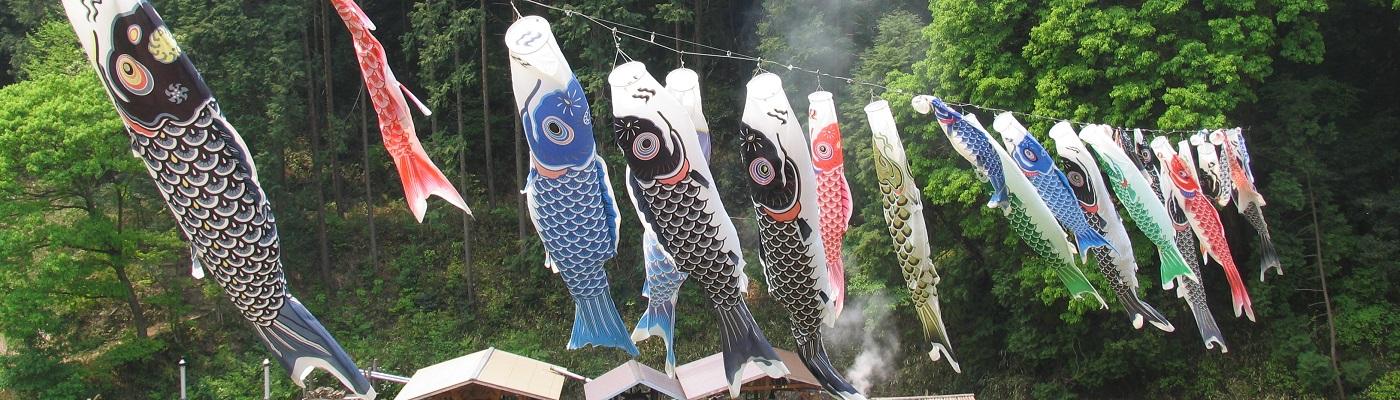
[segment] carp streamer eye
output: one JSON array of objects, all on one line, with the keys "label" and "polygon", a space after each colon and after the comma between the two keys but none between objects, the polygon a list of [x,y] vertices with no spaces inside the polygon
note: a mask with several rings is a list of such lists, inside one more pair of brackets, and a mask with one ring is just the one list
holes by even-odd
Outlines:
[{"label": "carp streamer eye", "polygon": [[751,161],[749,168],[751,177],[754,182],[760,185],[766,185],[772,182],[775,176],[771,163],[766,158],[758,158]]},{"label": "carp streamer eye", "polygon": [[154,86],[150,71],[143,65],[129,55],[123,54],[117,58],[115,67],[119,80],[123,87],[133,94],[141,96],[149,94],[152,90]]},{"label": "carp streamer eye", "polygon": [[647,132],[638,136],[633,141],[632,149],[634,156],[640,160],[649,160],[655,157],[659,152],[660,145],[659,138],[653,133]]},{"label": "carp streamer eye", "polygon": [[574,138],[574,133],[572,128],[561,119],[553,116],[549,116],[544,119],[542,123],[546,136],[550,141],[558,145],[566,145],[572,142]]},{"label": "carp streamer eye", "polygon": [[1068,175],[1068,179],[1072,186],[1077,187],[1083,187],[1085,183],[1085,180],[1083,175],[1077,171],[1071,171]]},{"label": "carp streamer eye", "polygon": [[832,148],[830,144],[826,143],[818,143],[816,147],[816,155],[819,160],[828,160],[832,158],[833,154]]},{"label": "carp streamer eye", "polygon": [[1038,159],[1037,155],[1029,149],[1023,149],[1022,152],[1024,158],[1031,162],[1036,162]]}]

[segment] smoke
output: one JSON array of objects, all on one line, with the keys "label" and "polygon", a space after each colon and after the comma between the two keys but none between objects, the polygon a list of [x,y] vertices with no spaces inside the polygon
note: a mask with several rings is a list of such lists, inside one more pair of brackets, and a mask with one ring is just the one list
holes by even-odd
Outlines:
[{"label": "smoke", "polygon": [[852,348],[859,342],[859,351],[849,367],[843,372],[852,385],[863,393],[869,394],[872,387],[894,375],[895,370],[893,363],[899,347],[899,341],[889,328],[889,315],[894,302],[882,294],[877,293],[869,296],[853,297],[848,296],[845,307],[834,328],[829,330],[826,339],[834,348]]}]

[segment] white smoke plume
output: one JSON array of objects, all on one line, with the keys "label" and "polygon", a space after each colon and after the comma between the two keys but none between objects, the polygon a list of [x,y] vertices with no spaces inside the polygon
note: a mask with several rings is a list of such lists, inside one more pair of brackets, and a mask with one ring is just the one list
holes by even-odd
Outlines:
[{"label": "white smoke plume", "polygon": [[827,342],[836,348],[851,348],[859,339],[859,351],[849,367],[843,372],[852,385],[863,393],[869,395],[872,387],[894,375],[895,369],[893,363],[899,347],[899,341],[890,328],[888,318],[894,303],[882,294],[877,293],[872,295],[857,297],[853,296],[847,297],[846,305],[834,328],[827,330]]}]

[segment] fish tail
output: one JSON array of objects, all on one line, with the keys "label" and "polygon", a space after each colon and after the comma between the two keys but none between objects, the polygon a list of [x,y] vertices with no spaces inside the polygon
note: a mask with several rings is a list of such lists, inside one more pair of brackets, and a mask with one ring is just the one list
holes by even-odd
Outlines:
[{"label": "fish tail", "polygon": [[1242,279],[1232,260],[1228,260],[1228,254],[1225,259],[1221,262],[1223,268],[1229,285],[1230,285],[1235,316],[1238,317],[1243,314],[1251,321],[1255,321],[1255,317],[1252,308],[1252,303]]},{"label": "fish tail", "polygon": [[1053,269],[1069,291],[1073,298],[1082,298],[1086,294],[1091,295],[1097,300],[1101,307],[1106,309],[1107,305],[1103,298],[1094,288],[1082,271],[1076,266],[1064,260],[1060,260],[1054,263]]},{"label": "fish tail", "polygon": [[733,306],[716,308],[720,320],[723,360],[725,376],[729,384],[729,393],[731,398],[737,397],[742,383],[740,376],[745,363],[752,362],[770,377],[775,378],[785,376],[789,371],[757,325],[747,306],[742,300]]},{"label": "fish tail", "polygon": [[371,384],[345,351],[310,312],[294,297],[287,296],[283,306],[279,311],[277,318],[265,326],[254,324],[255,330],[296,384],[305,388],[304,379],[318,368],[328,372],[354,393],[354,398],[372,400],[378,395]]},{"label": "fish tail", "polygon": [[[1218,343],[1221,353],[1228,352],[1224,337],[1214,318],[1212,313],[1204,300],[1206,295],[1202,284],[1198,282],[1193,282],[1182,280],[1177,291],[1178,297],[1186,298],[1196,323],[1206,349],[1213,349]],[[1192,299],[1200,299],[1200,301],[1192,301]]]},{"label": "fish tail", "polygon": [[844,268],[838,251],[835,255],[828,253],[828,274],[829,282],[833,298],[832,301],[832,312],[830,316],[828,326],[833,326],[843,309],[846,293]]},{"label": "fish tail", "polygon": [[1261,240],[1260,254],[1261,260],[1260,281],[1263,282],[1266,274],[1269,269],[1274,269],[1278,275],[1283,275],[1283,271],[1281,267],[1281,262],[1267,226],[1267,224],[1263,218],[1262,211],[1257,203],[1251,203],[1246,210],[1246,219],[1254,228],[1257,232]]},{"label": "fish tail", "polygon": [[1263,282],[1265,277],[1266,272],[1270,269],[1274,269],[1279,276],[1283,275],[1283,271],[1281,267],[1281,262],[1274,244],[1269,234],[1266,231],[1261,234],[1261,260],[1260,281]]},{"label": "fish tail", "polygon": [[647,308],[637,324],[631,335],[631,340],[636,343],[653,336],[660,336],[665,344],[667,353],[666,366],[666,371],[669,376],[675,376],[674,371],[676,364],[673,346],[676,298],[666,301],[649,301]]},{"label": "fish tail", "polygon": [[942,316],[937,296],[930,296],[928,300],[915,305],[916,312],[922,324],[925,338],[932,341],[932,348],[928,353],[931,359],[935,361],[945,358],[955,372],[961,373],[960,364],[955,360]]},{"label": "fish tail", "polygon": [[845,380],[835,369],[818,334],[814,337],[797,344],[797,354],[805,366],[828,392],[839,399],[848,400],[863,400],[867,398]]},{"label": "fish tail", "polygon": [[1194,281],[1199,283],[1200,278],[1193,273],[1184,257],[1174,244],[1168,243],[1168,245],[1160,248],[1159,255],[1162,284],[1164,289],[1170,289],[1177,278],[1182,278]]},{"label": "fish tail", "polygon": [[1078,230],[1074,232],[1079,253],[1082,260],[1086,260],[1089,253],[1089,249],[1097,247],[1103,247],[1113,251],[1112,245],[1100,234],[1096,231],[1085,227],[1085,229]]},{"label": "fish tail", "polygon": [[471,215],[471,211],[461,196],[444,175],[419,146],[413,144],[413,149],[406,155],[394,158],[402,182],[405,195],[410,209],[418,222],[422,222],[426,212],[427,200],[430,196],[437,195]]},{"label": "fish tail", "polygon": [[1165,332],[1172,332],[1176,329],[1161,313],[1152,306],[1141,299],[1138,295],[1135,290],[1129,287],[1122,286],[1122,290],[1116,290],[1118,299],[1122,304],[1129,315],[1131,323],[1135,329],[1141,329],[1145,323],[1150,323],[1157,328]]},{"label": "fish tail", "polygon": [[576,304],[573,327],[568,347],[570,349],[577,349],[590,344],[600,346],[614,347],[626,351],[633,356],[638,355],[638,350],[628,335],[615,304],[606,290],[599,295],[585,296],[574,296]]},{"label": "fish tail", "polygon": [[993,208],[997,208],[1008,199],[1007,189],[1004,183],[999,183],[997,179],[993,178],[990,181],[993,187],[993,192],[989,201],[986,207]]}]

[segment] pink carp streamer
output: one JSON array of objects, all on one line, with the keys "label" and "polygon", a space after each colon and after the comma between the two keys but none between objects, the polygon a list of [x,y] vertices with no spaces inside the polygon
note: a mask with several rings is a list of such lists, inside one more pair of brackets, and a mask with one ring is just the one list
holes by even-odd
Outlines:
[{"label": "pink carp streamer", "polygon": [[353,0],[330,0],[350,32],[362,74],[376,113],[385,147],[397,166],[409,207],[417,220],[421,223],[426,212],[427,198],[435,194],[470,214],[470,210],[461,196],[440,170],[430,159],[416,136],[414,124],[407,105],[406,96],[426,115],[431,112],[400,83],[387,63],[384,48],[371,33],[375,26]]},{"label": "pink carp streamer", "polygon": [[853,207],[850,189],[844,173],[844,162],[842,140],[832,94],[826,91],[818,91],[809,95],[809,123],[812,157],[816,171],[818,200],[821,210],[819,224],[828,266],[828,279],[834,295],[835,313],[838,317],[843,308],[846,291],[844,266],[842,254],[843,239],[848,229]]}]

